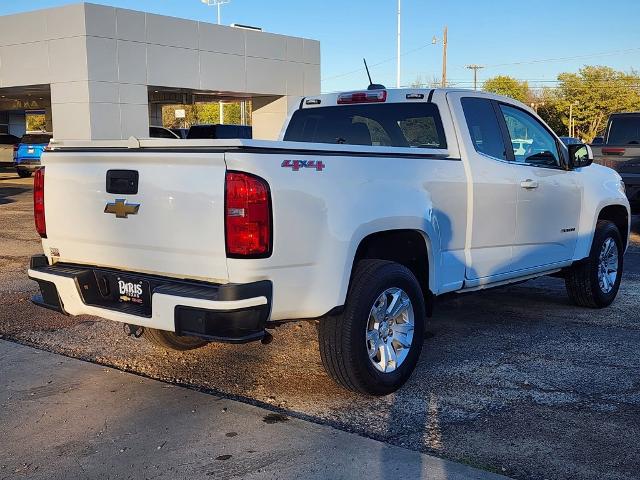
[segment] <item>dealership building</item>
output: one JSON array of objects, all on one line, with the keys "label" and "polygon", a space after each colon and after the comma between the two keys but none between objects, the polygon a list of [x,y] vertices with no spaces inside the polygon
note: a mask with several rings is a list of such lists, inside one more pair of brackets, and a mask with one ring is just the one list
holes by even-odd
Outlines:
[{"label": "dealership building", "polygon": [[131,136],[148,137],[150,125],[162,125],[162,105],[208,102],[236,102],[251,100],[254,138],[276,139],[289,109],[302,96],[320,94],[320,45],[318,41],[269,33],[240,27],[218,25],[86,3],[0,17],[0,131],[20,136],[25,130],[25,116],[31,112],[45,113],[47,131],[52,131],[56,139],[123,139]]}]

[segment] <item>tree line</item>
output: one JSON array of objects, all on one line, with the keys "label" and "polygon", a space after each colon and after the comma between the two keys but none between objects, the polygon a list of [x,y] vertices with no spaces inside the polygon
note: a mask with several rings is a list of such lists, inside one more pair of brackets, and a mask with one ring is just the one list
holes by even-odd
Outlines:
[{"label": "tree line", "polygon": [[500,75],[486,80],[483,85],[483,90],[511,97],[531,106],[559,135],[568,136],[570,112],[573,114],[574,136],[590,143],[594,137],[604,134],[608,117],[611,113],[629,111],[640,111],[640,74],[634,71],[628,72],[619,71],[605,66],[585,66],[576,73],[559,73],[556,86],[531,89],[527,81],[521,81],[509,76]]}]

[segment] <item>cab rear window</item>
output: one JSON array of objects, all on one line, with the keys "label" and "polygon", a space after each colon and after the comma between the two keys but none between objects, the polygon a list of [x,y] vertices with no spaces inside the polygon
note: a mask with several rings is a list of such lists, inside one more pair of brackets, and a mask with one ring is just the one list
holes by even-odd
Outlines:
[{"label": "cab rear window", "polygon": [[382,146],[443,149],[447,148],[445,136],[437,106],[431,103],[391,103],[385,104],[335,106],[304,109],[296,111],[292,117],[284,137],[284,141],[372,146]]}]

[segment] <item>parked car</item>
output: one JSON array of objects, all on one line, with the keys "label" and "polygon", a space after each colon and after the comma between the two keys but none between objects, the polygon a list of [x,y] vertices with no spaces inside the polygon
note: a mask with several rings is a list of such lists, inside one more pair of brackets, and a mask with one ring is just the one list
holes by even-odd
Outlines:
[{"label": "parked car", "polygon": [[40,161],[42,153],[49,143],[52,137],[51,133],[26,133],[21,139],[15,154],[14,165],[19,176],[24,178],[31,176],[36,169],[40,167]]},{"label": "parked car", "polygon": [[181,139],[185,139],[187,138],[189,129],[187,128],[171,128],[170,130],[180,137]]},{"label": "parked car", "polygon": [[533,140],[527,139],[515,139],[511,141],[514,152],[517,155],[523,155],[525,154],[527,150],[533,142]]},{"label": "parked car", "polygon": [[591,145],[600,145],[604,143],[604,137],[602,136],[597,136],[592,140]]},{"label": "parked car", "polygon": [[157,138],[178,139],[182,138],[175,134],[171,129],[159,126],[151,126],[149,130],[149,134],[151,138]]},{"label": "parked car", "polygon": [[640,210],[640,112],[635,113],[617,113],[610,116],[608,122],[603,143],[599,145],[592,144],[592,148],[595,162],[614,169],[621,175],[626,187],[626,194],[634,210]]},{"label": "parked car", "polygon": [[584,143],[579,139],[574,137],[559,137],[562,142],[566,145],[571,145],[580,144]]},{"label": "parked car", "polygon": [[252,126],[228,125],[212,125],[204,124],[202,125],[195,125],[191,126],[187,135],[187,139],[252,139]]},{"label": "parked car", "polygon": [[0,134],[0,164],[13,164],[18,144],[20,142],[20,138],[13,135],[7,134]]},{"label": "parked car", "polygon": [[[44,168],[35,174],[34,213],[45,255],[32,257],[28,276],[39,283],[41,292],[33,302],[70,315],[88,314],[128,324],[131,332],[144,335],[157,346],[183,351],[215,341],[241,343],[271,338],[266,329],[293,319],[318,320],[320,358],[330,376],[343,387],[375,396],[392,393],[408,379],[418,360],[424,339],[426,317],[432,313],[435,297],[450,292],[468,292],[549,275],[564,277],[569,298],[582,307],[601,308],[613,303],[620,285],[630,226],[629,206],[618,173],[594,164],[588,145],[564,145],[532,109],[512,99],[482,92],[448,89],[377,89],[305,98],[287,121],[281,141],[226,140],[197,143],[150,140],[101,142],[56,142],[44,156]],[[512,139],[531,141],[525,152],[514,151]]]}]

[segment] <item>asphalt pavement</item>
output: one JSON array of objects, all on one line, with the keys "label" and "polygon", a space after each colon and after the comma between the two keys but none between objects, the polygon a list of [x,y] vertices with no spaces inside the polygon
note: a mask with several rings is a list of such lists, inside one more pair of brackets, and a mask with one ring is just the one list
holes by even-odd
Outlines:
[{"label": "asphalt pavement", "polygon": [[40,244],[32,225],[30,180],[20,180],[8,173],[0,174],[0,335],[19,343],[123,370],[254,406],[376,440],[521,479],[637,479],[640,468],[640,229],[636,218],[631,246],[625,258],[625,272],[619,297],[611,307],[601,310],[580,309],[569,302],[561,279],[543,278],[517,285],[470,294],[448,296],[438,302],[434,318],[429,321],[422,357],[412,378],[400,392],[384,398],[367,398],[340,389],[325,375],[320,362],[314,322],[306,322],[277,328],[271,345],[213,345],[191,352],[179,353],[157,350],[146,342],[125,336],[121,325],[91,317],[66,317],[34,307],[29,301],[37,286],[24,275],[30,254],[40,253]]}]

